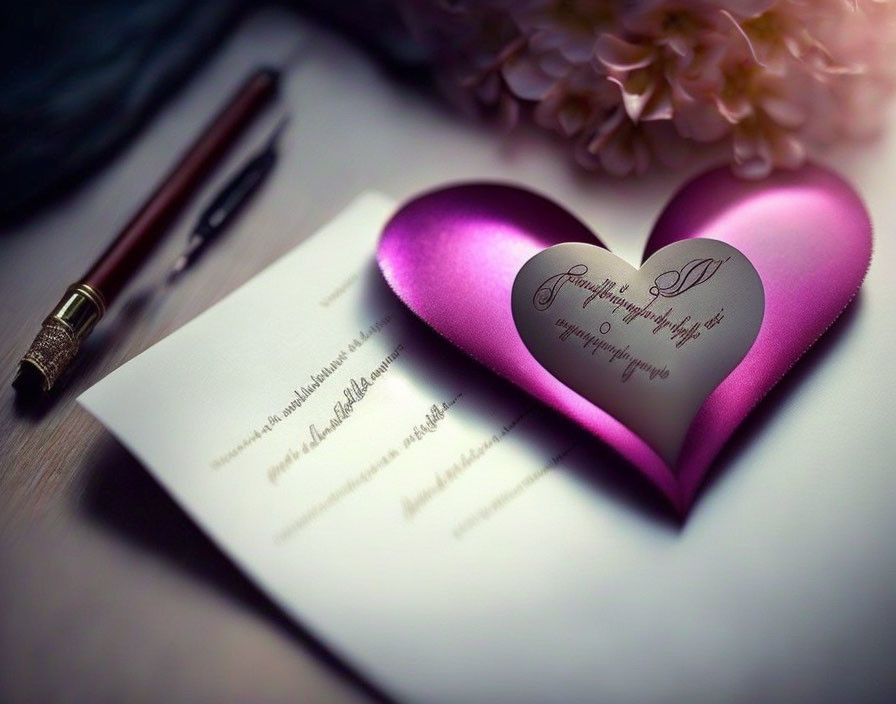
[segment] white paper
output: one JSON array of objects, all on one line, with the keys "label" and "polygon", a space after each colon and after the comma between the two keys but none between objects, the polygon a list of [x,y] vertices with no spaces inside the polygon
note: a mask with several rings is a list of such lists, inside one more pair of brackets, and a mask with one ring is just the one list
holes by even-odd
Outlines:
[{"label": "white paper", "polygon": [[[556,471],[584,435],[465,358],[410,315],[385,284],[374,262],[375,241],[394,204],[382,195],[361,197],[330,225],[224,300],[87,391],[79,400],[135,453],[217,543],[286,609],[386,690],[415,701],[454,701],[521,684],[501,652],[477,653],[475,645],[496,637],[516,641],[521,627],[535,649],[551,640],[530,611],[538,593],[552,594],[565,560],[547,549],[551,536],[590,535],[596,520],[574,477]],[[505,630],[503,618],[511,618],[516,626]],[[557,605],[576,612],[575,601]]]}]

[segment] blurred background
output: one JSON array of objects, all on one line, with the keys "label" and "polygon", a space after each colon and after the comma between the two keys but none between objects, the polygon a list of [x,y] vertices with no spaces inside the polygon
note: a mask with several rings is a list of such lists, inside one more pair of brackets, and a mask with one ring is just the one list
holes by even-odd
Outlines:
[{"label": "blurred background", "polygon": [[195,70],[250,11],[271,5],[343,34],[370,54],[392,77],[428,91],[433,87],[459,110],[475,117],[489,117],[508,128],[527,121],[565,141],[577,165],[619,176],[643,174],[654,160],[680,171],[697,150],[713,149],[743,178],[762,179],[775,168],[795,169],[835,142],[873,138],[881,132],[896,83],[896,3],[886,0],[693,0],[532,0],[517,3],[500,0],[356,0],[347,4],[312,0],[189,2],[185,0],[82,0],[70,3],[38,0],[2,9],[0,45],[4,65],[0,101],[0,221],[14,220],[74,185],[112,156],[189,80]]},{"label": "blurred background", "polygon": [[346,3],[306,0],[267,3],[242,0],[193,1],[189,0],[78,0],[74,2],[38,0],[20,4],[5,3],[0,13],[0,64],[3,68],[0,84],[0,224],[13,223],[71,188],[119,151],[190,78],[200,65],[249,12],[270,5],[284,8],[348,35],[403,80],[422,82],[429,61],[423,48],[408,35],[393,4],[385,0],[356,0]]}]

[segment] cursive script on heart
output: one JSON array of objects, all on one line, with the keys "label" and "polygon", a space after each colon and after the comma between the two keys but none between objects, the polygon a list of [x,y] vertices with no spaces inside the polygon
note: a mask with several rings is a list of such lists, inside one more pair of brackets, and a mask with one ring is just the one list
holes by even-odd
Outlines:
[{"label": "cursive script on heart", "polygon": [[759,332],[764,310],[764,293],[761,279],[749,260],[733,246],[712,239],[693,239],[669,245],[654,254],[638,270],[605,249],[584,243],[564,243],[552,246],[529,259],[516,276],[512,290],[512,314],[521,338],[534,357],[553,375],[635,431],[670,465],[675,464],[690,424],[707,397],[743,358]]},{"label": "cursive script on heart", "polygon": [[[412,311],[452,343],[534,397],[581,425],[639,470],[683,513],[689,509],[715,457],[749,413],[835,320],[859,289],[871,258],[871,223],[860,199],[848,183],[826,169],[808,165],[800,170],[775,172],[759,183],[736,179],[727,168],[714,169],[688,182],[664,208],[646,242],[644,260],[673,243],[712,240],[725,242],[747,257],[761,279],[766,303],[760,330],[746,355],[706,398],[693,421],[675,462],[667,461],[634,429],[563,382],[544,367],[521,340],[511,312],[511,294],[514,280],[527,260],[556,244],[574,242],[603,248],[596,234],[564,207],[520,187],[489,183],[456,185],[429,192],[406,202],[385,227],[376,258],[389,285]],[[718,332],[726,333],[734,328],[728,302]],[[683,351],[711,341],[711,331],[683,344]],[[728,263],[692,291],[715,285]],[[655,283],[658,289],[674,288],[671,274]],[[652,306],[676,301],[662,296]],[[680,367],[671,366],[667,383]],[[678,260],[668,267],[680,273]],[[445,295],[446,291],[462,291],[464,295]]]}]

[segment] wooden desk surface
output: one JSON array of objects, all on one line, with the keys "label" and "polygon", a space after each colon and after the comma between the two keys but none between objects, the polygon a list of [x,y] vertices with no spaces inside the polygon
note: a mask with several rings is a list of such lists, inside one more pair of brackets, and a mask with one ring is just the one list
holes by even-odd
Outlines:
[{"label": "wooden desk surface", "polygon": [[[227,560],[124,449],[74,400],[80,392],[224,296],[332,217],[359,191],[376,187],[398,197],[446,180],[466,178],[520,179],[547,192],[561,195],[588,220],[602,222],[604,240],[623,255],[635,260],[660,205],[686,177],[682,174],[621,182],[579,175],[568,168],[550,140],[513,137],[502,141],[481,128],[461,124],[426,101],[386,82],[376,69],[339,42],[309,35],[292,20],[270,13],[250,21],[204,71],[112,165],[58,205],[0,239],[0,298],[5,301],[0,339],[0,605],[0,701],[68,701],[363,702],[377,696],[286,617]],[[290,136],[276,176],[237,227],[179,285],[166,290],[163,277],[185,242],[187,229],[216,181],[186,212],[89,341],[68,384],[42,408],[20,409],[9,387],[15,367],[41,321],[65,289],[87,267],[240,78],[259,62],[285,56],[297,40],[309,42],[309,55],[287,82],[285,99],[294,109]],[[876,275],[877,265],[844,331],[813,365],[814,385],[802,380],[777,408],[776,439],[814,427],[813,440],[841,467],[849,466],[853,483],[841,489],[855,522],[833,507],[844,550],[852,538],[874,547],[896,527],[890,504],[896,487],[890,468],[896,448],[883,418],[892,417],[895,374],[876,350],[894,344],[893,276]],[[836,160],[863,192],[874,191],[883,203],[883,186],[895,165],[872,158],[872,148]],[[874,554],[876,567],[856,573],[857,584],[884,584],[867,614],[884,613],[896,590],[896,555],[891,542]],[[876,262],[896,262],[896,213],[874,213],[878,230]],[[277,114],[270,114],[231,157],[237,163],[263,137]],[[894,632],[879,626],[868,648],[894,643]],[[873,658],[855,671],[888,684]],[[607,200],[627,203],[623,211],[607,216],[599,209]],[[797,450],[783,450],[782,466],[798,460]],[[726,472],[753,461],[745,450]],[[827,428],[840,417],[839,435],[832,439]],[[880,153],[895,154],[892,136]],[[844,643],[862,638],[847,628]],[[850,368],[849,381],[835,369]]]}]

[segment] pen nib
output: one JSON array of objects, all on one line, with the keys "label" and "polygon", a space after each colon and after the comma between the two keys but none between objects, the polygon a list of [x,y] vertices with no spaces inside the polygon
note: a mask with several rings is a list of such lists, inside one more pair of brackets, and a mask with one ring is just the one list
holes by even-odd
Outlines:
[{"label": "pen nib", "polygon": [[184,271],[189,267],[192,262],[194,256],[203,245],[205,241],[205,239],[195,234],[190,240],[187,247],[174,263],[169,273],[168,280],[172,281],[178,277]]},{"label": "pen nib", "polygon": [[189,261],[187,255],[183,254],[175,262],[171,269],[170,274],[169,273],[170,278],[175,278],[186,269]]}]

